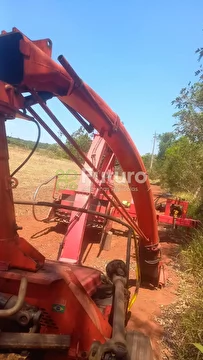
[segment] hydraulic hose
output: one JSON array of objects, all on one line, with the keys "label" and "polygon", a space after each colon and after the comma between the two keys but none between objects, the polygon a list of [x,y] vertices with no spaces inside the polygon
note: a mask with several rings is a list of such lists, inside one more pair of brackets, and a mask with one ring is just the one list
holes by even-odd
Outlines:
[{"label": "hydraulic hose", "polygon": [[40,126],[36,120],[35,119],[29,120],[30,121],[36,124],[36,125],[38,129],[38,134],[36,142],[33,148],[30,153],[24,161],[14,170],[10,176],[12,177],[25,165],[34,153],[37,148],[38,145],[40,140],[41,135],[41,131]]},{"label": "hydraulic hose", "polygon": [[6,309],[0,309],[0,318],[6,318],[11,316],[17,313],[22,307],[24,303],[27,289],[27,279],[22,277],[20,285],[17,299],[16,303],[12,308]]}]

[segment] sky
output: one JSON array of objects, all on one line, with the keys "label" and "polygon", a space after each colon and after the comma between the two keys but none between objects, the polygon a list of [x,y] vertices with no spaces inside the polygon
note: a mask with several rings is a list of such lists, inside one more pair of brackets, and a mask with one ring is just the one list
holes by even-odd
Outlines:
[{"label": "sky", "polygon": [[[16,27],[32,40],[50,38],[53,43],[52,57],[57,61],[57,57],[63,54],[81,78],[97,92],[119,116],[124,125],[130,134],[141,155],[151,151],[154,131],[159,134],[173,130],[175,108],[171,105],[172,101],[187,84],[196,80],[194,74],[198,67],[196,49],[203,46],[203,0],[197,0],[142,0],[37,0],[33,1],[17,0],[0,0],[0,30],[11,31],[12,27]],[[12,120],[7,123],[7,135],[31,140],[35,140],[37,134],[33,124],[22,124],[22,120]],[[55,99],[52,105],[55,114],[71,133],[80,126]],[[41,142],[54,142],[47,133],[42,131]],[[46,119],[50,126],[50,121]]]}]

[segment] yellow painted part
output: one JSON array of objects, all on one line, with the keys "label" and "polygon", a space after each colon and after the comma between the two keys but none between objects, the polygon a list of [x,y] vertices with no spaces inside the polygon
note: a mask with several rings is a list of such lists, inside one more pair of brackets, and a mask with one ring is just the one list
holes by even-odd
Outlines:
[{"label": "yellow painted part", "polygon": [[[136,293],[135,292],[129,302],[128,309],[129,312],[130,310],[137,299],[137,295],[139,294]],[[136,257],[137,263],[135,271],[136,279],[139,279],[140,277],[139,261],[138,254],[135,255],[137,255]]]},{"label": "yellow painted part", "polygon": [[122,204],[126,207],[130,207],[130,202],[129,202],[125,200],[121,202],[123,203]]},{"label": "yellow painted part", "polygon": [[134,294],[131,299],[128,306],[128,311],[130,311],[133,305],[137,299],[137,294]]}]

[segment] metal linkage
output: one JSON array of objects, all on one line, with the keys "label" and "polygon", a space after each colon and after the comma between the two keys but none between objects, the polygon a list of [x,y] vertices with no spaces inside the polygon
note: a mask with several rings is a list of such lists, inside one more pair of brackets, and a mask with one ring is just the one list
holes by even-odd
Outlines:
[{"label": "metal linkage", "polygon": [[[129,277],[130,265],[129,267],[130,259],[130,255],[131,241],[132,237],[133,237],[135,241],[135,236],[133,228],[127,223],[117,218],[110,215],[108,215],[95,211],[83,208],[75,207],[76,206],[64,205],[60,204],[41,201],[36,202],[30,201],[26,201],[16,200],[15,199],[14,204],[21,205],[25,205],[38,206],[42,207],[45,206],[49,207],[53,207],[57,209],[64,209],[80,213],[85,213],[87,214],[99,216],[105,218],[105,219],[113,221],[126,227],[127,227],[128,231],[128,240],[127,244],[126,261],[126,278],[128,282]],[[136,258],[138,270],[137,277],[137,282],[136,291],[137,293],[140,283],[140,279],[139,258],[139,250],[137,246],[136,245],[136,240],[135,243],[135,248]]]},{"label": "metal linkage", "polygon": [[[108,183],[105,182],[102,186],[98,184],[92,176],[84,167],[80,162],[77,157],[73,154],[71,152],[68,148],[58,137],[48,126],[42,119],[31,107],[27,107],[27,109],[32,115],[45,129],[53,138],[63,149],[72,159],[78,166],[87,176],[97,188],[99,188],[102,193],[119,212],[123,217],[135,230],[139,236],[143,239],[148,240],[142,231],[138,226],[136,223],[134,223],[132,219],[128,213],[123,206],[123,205],[115,194],[109,186]],[[87,159],[87,162],[93,170],[97,172],[97,170],[87,158],[86,157],[80,149],[80,155],[86,160]],[[107,187],[109,191],[112,196],[116,201],[117,203],[114,202],[110,196],[106,193],[106,189]],[[61,125],[59,130],[63,129],[62,125]],[[67,132],[64,128],[65,131],[64,136]],[[56,124],[58,120],[56,119]],[[78,147],[77,143],[76,146]],[[105,187],[105,189],[102,188]],[[99,173],[98,176],[99,178]]]},{"label": "metal linkage", "polygon": [[69,111],[80,123],[85,129],[88,133],[92,133],[94,129],[94,128],[91,124],[87,124],[83,118],[82,118],[80,114],[76,112],[73,108],[61,101],[63,104]]},{"label": "metal linkage", "polygon": [[[40,96],[38,95],[36,91],[30,90],[30,92],[36,101],[43,109],[46,113],[52,120],[59,129],[66,137],[75,148],[84,160],[90,167],[95,173],[96,171],[99,180],[102,180],[100,172],[98,170],[92,163],[79,147],[75,141],[64,127],[44,102]],[[121,214],[124,213],[129,219],[129,221],[133,221],[132,220],[128,213],[123,206],[123,205],[113,191],[109,186],[107,182],[105,181],[106,182],[102,185],[107,189],[118,204],[118,206],[115,206]],[[144,233],[142,233],[141,237],[146,239]],[[88,176],[91,180],[92,182],[92,177],[89,173]],[[100,188],[101,185],[97,184],[99,185],[96,186]],[[122,211],[120,211],[119,207],[121,207]],[[136,230],[138,234],[140,233]],[[103,194],[106,196],[106,193]],[[69,154],[69,156],[73,157]],[[73,160],[77,163],[74,159]]]},{"label": "metal linkage", "polygon": [[[58,174],[53,176],[38,186],[35,192],[33,197],[33,201],[35,202],[37,198],[37,196],[39,192],[42,187],[48,184],[53,180],[55,179],[55,187],[59,176],[63,176],[65,175],[61,173],[60,175],[60,173]],[[47,218],[39,219],[37,217],[35,211],[35,207],[33,204],[32,210],[33,216],[36,221],[42,222],[47,220]],[[67,176],[72,175],[78,175],[78,176],[81,174],[67,174]],[[53,197],[54,199],[54,195],[53,193]]]},{"label": "metal linkage", "polygon": [[100,360],[104,358],[110,360],[114,358],[118,359],[127,360],[129,359],[129,355],[127,347],[125,326],[126,312],[125,292],[127,283],[127,271],[126,266],[124,262],[120,260],[114,260],[107,265],[106,271],[109,278],[112,282],[114,286],[114,293],[113,306],[114,310],[113,314],[112,337],[109,341],[108,339],[104,345],[98,342],[93,342],[90,352],[89,360]]}]

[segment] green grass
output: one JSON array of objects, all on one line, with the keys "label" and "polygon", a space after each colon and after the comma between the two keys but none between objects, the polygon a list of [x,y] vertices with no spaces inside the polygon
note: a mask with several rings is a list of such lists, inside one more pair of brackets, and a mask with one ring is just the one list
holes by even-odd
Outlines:
[{"label": "green grass", "polygon": [[166,320],[166,343],[168,343],[173,352],[173,359],[180,360],[198,360],[203,359],[203,355],[194,345],[194,343],[203,344],[203,231],[201,228],[200,230],[194,231],[189,242],[188,239],[181,252],[179,260],[181,281],[179,292],[179,299],[177,303],[167,309],[165,314]]},{"label": "green grass", "polygon": [[182,269],[189,273],[193,275],[195,279],[195,282],[202,282],[203,280],[203,230],[202,228],[198,230],[194,230],[192,235],[188,242],[188,243],[182,251],[181,254],[181,259]]}]

